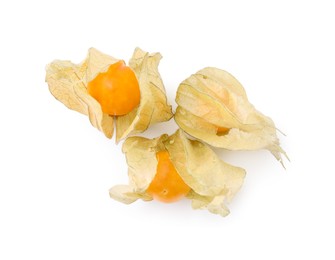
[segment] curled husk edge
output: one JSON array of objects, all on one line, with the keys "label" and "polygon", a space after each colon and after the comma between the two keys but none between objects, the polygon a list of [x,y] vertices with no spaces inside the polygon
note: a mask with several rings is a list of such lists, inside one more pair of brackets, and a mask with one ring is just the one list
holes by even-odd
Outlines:
[{"label": "curled husk edge", "polygon": [[208,209],[210,212],[224,216],[229,215],[229,210],[226,205],[235,195],[242,186],[245,175],[245,171],[241,168],[230,165],[221,160],[207,145],[195,140],[188,140],[182,130],[178,130],[175,134],[169,136],[165,134],[157,138],[151,139],[140,137],[131,137],[127,138],[123,145],[123,152],[125,153],[128,165],[129,185],[119,185],[115,186],[110,189],[110,196],[114,199],[124,203],[129,204],[139,199],[148,201],[153,199],[146,191],[151,182],[155,176],[157,165],[156,152],[163,150],[167,150],[173,164],[183,181],[191,188],[191,192],[186,197],[192,200],[192,207],[195,209]]},{"label": "curled husk edge", "polygon": [[139,106],[128,114],[123,116],[115,117],[103,113],[100,105],[94,98],[90,96],[87,90],[87,84],[99,74],[107,71],[109,66],[119,61],[119,60],[103,53],[91,47],[85,60],[79,64],[75,64],[69,61],[56,60],[46,66],[46,81],[53,96],[69,108],[83,114],[88,116],[90,121],[93,126],[104,133],[106,137],[112,138],[114,130],[114,119],[116,122],[117,142],[129,135],[145,131],[150,124],[166,121],[173,116],[171,107],[168,103],[166,98],[164,86],[158,71],[158,67],[161,56],[159,53],[150,54],[138,48],[135,49],[133,56],[130,60],[129,65],[134,71],[139,82],[141,97]]},{"label": "curled husk edge", "polygon": [[[255,109],[253,105],[249,102],[245,91],[242,85],[230,74],[226,71],[211,67],[207,67],[192,75],[180,84],[177,91],[176,101],[178,105],[175,115],[175,120],[179,127],[192,136],[205,142],[213,146],[233,150],[250,150],[267,149],[282,163],[281,153],[287,156],[280,146],[274,123],[271,119]],[[220,133],[219,129],[227,129],[227,131]]]}]

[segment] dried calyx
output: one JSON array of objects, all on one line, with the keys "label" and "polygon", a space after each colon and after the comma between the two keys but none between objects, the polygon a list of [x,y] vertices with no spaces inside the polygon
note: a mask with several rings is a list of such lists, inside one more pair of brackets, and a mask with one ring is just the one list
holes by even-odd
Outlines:
[{"label": "dried calyx", "polygon": [[[118,201],[129,204],[139,199],[146,201],[155,199],[165,202],[173,202],[185,197],[192,201],[192,207],[196,209],[206,209],[213,213],[225,216],[229,213],[226,204],[232,199],[242,186],[246,170],[228,164],[221,160],[207,144],[230,150],[247,150],[268,149],[281,163],[286,154],[280,146],[275,125],[271,119],[260,112],[249,102],[245,91],[241,84],[229,73],[220,69],[207,67],[190,76],[181,83],[177,91],[176,100],[178,105],[174,118],[180,129],[170,136],[164,134],[157,138],[131,137],[128,136],[143,132],[152,124],[170,120],[173,115],[171,107],[168,103],[163,82],[157,69],[162,55],[158,53],[150,54],[136,47],[128,66],[123,61],[104,54],[91,47],[85,60],[78,65],[68,61],[55,60],[46,67],[46,79],[51,93],[67,107],[88,116],[92,125],[104,133],[106,137],[111,138],[116,126],[116,142],[126,138],[123,147],[128,165],[129,185],[116,185],[110,189],[110,196]],[[184,132],[198,139],[190,140]]]},{"label": "dried calyx", "polygon": [[279,140],[276,133],[276,127],[271,119],[255,109],[253,105],[249,102],[245,91],[241,84],[230,74],[226,71],[215,68],[207,67],[192,75],[181,83],[177,91],[176,101],[178,105],[174,118],[179,127],[192,136],[213,146],[233,150],[250,150],[267,149],[282,163],[282,155],[287,156],[279,144]]},{"label": "dried calyx", "polygon": [[[81,64],[75,64],[69,61],[56,60],[49,64],[46,69],[46,80],[49,86],[50,92],[61,102],[69,108],[79,112],[88,116],[92,125],[104,133],[109,138],[113,137],[114,125],[114,120],[116,127],[116,137],[117,141],[125,138],[129,135],[131,135],[145,131],[152,124],[167,121],[173,116],[171,108],[167,101],[164,86],[158,71],[158,67],[161,56],[159,53],[150,54],[138,48],[135,49],[133,56],[129,62],[129,67],[124,65],[124,62],[102,53],[92,47],[88,52],[87,58]],[[113,86],[113,91],[108,92],[108,86]],[[131,104],[128,102],[132,100]]]},{"label": "dried calyx", "polygon": [[158,164],[157,153],[161,151],[166,151],[177,173],[183,181],[190,189],[186,197],[192,200],[192,207],[196,209],[200,208],[207,209],[213,213],[225,216],[229,213],[226,203],[230,201],[239,190],[243,182],[245,175],[245,171],[241,168],[230,165],[221,160],[208,146],[198,141],[188,139],[182,131],[178,130],[175,134],[169,136],[165,134],[157,138],[151,139],[140,137],[130,137],[124,142],[123,151],[126,156],[128,165],[129,185],[119,185],[115,186],[110,189],[110,196],[115,199],[124,203],[128,204],[140,199],[147,201],[154,199],[151,193],[148,189],[157,174]]}]

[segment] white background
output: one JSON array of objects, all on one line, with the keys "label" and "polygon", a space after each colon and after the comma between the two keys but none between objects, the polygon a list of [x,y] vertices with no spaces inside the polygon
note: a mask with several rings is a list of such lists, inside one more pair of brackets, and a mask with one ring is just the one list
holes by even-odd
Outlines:
[{"label": "white background", "polygon": [[[178,1],[68,1],[33,1],[2,1],[0,5],[0,111],[1,115],[0,146],[0,259],[237,259],[334,259],[335,224],[334,201],[335,196],[334,145],[334,126],[335,16],[332,1]],[[286,162],[286,172],[267,151],[247,152],[219,152],[224,160],[246,168],[247,174],[244,187],[230,205],[231,213],[226,219],[200,210],[192,210],[187,200],[172,204],[138,201],[131,205],[124,205],[109,198],[108,190],[111,186],[127,182],[127,168],[120,144],[116,145],[91,126],[87,118],[66,108],[52,97],[45,82],[45,65],[55,59],[68,59],[78,63],[85,58],[87,49],[92,46],[115,57],[129,60],[136,45],[150,52],[160,51],[163,56],[160,69],[170,101],[175,109],[174,96],[179,83],[191,74],[206,66],[214,66],[227,70],[237,77],[244,86],[252,103],[265,114],[270,116],[287,136],[280,135],[282,146],[287,152],[292,162]],[[177,128],[172,120],[167,123],[154,126],[144,136],[153,137],[165,132],[172,133]]]}]

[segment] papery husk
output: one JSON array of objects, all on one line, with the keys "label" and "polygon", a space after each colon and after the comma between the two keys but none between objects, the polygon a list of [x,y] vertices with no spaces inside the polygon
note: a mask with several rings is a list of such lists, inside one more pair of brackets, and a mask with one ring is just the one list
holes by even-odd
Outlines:
[{"label": "papery husk", "polygon": [[145,192],[152,181],[156,173],[157,163],[156,153],[164,149],[163,141],[167,139],[169,135],[163,134],[162,136],[153,139],[149,139],[142,137],[130,137],[125,140],[122,150],[126,157],[128,168],[129,185],[116,185],[110,189],[109,193],[112,198],[126,204],[132,203],[138,199],[142,199],[147,201],[153,198]]},{"label": "papery husk", "polygon": [[46,81],[53,96],[70,109],[71,109],[88,116],[92,125],[104,133],[106,137],[111,138],[113,135],[114,125],[114,121],[113,117],[103,113],[100,105],[93,97],[88,94],[87,87],[87,83],[94,78],[95,78],[98,73],[106,72],[109,66],[117,62],[119,60],[104,54],[93,48],[90,48],[87,57],[81,64],[75,64],[69,61],[56,60],[46,66]]},{"label": "papery husk", "polygon": [[135,109],[131,112],[125,115],[117,117],[116,122],[116,140],[119,141],[131,134],[139,133],[144,131],[152,124],[167,121],[173,116],[172,107],[168,104],[164,86],[157,68],[162,57],[159,53],[150,54],[138,48],[136,48],[132,57],[129,62],[129,66],[133,69],[139,82],[141,98],[139,107]]},{"label": "papery husk", "polygon": [[[164,142],[165,146],[169,153],[171,160],[180,176],[188,186],[192,188],[192,193],[188,197],[192,199],[192,208],[205,208],[213,213],[225,216],[229,213],[229,211],[225,203],[230,201],[232,199],[242,186],[245,175],[245,170],[241,168],[233,166],[220,159],[210,147],[196,140],[189,140],[181,130],[179,130],[167,140]],[[199,207],[199,201],[203,202]]]},{"label": "papery husk", "polygon": [[[180,128],[192,136],[205,142],[213,146],[233,150],[250,150],[267,149],[282,163],[281,153],[287,156],[279,144],[279,140],[276,133],[276,127],[271,119],[255,109],[253,105],[248,101],[245,91],[242,86],[232,75],[225,71],[215,68],[207,67],[192,75],[181,83],[177,91],[176,101],[178,105],[175,115],[175,120]],[[228,132],[224,134],[217,133],[218,127],[229,128]]]},{"label": "papery husk", "polygon": [[[113,136],[114,124],[114,117],[107,114],[103,113],[100,104],[87,92],[87,84],[92,80],[100,73],[106,72],[111,65],[119,61],[119,60],[103,53],[91,47],[88,52],[87,58],[81,64],[75,64],[69,61],[56,60],[46,66],[46,82],[48,83],[50,92],[61,102],[70,109],[74,110],[88,116],[92,125],[104,133],[106,137],[110,138]],[[141,97],[140,105],[135,109],[126,115],[117,117],[117,141],[131,134],[142,132],[146,130],[150,124],[166,121],[173,117],[171,106],[168,105],[163,84],[158,71],[158,64],[161,57],[158,53],[152,55],[136,48],[129,65],[134,71],[139,82]]]},{"label": "papery husk", "polygon": [[136,187],[136,192],[145,192],[149,185],[153,179],[156,173],[157,163],[156,153],[161,150],[164,150],[163,141],[167,139],[168,135],[164,134],[159,137],[153,139],[149,139],[142,137],[130,137],[125,141],[123,145],[122,150],[125,154],[128,166],[128,174],[131,186]]},{"label": "papery husk", "polygon": [[214,214],[218,214],[224,217],[228,215],[230,211],[226,205],[226,203],[227,199],[225,195],[220,195],[213,197],[202,196],[192,191],[192,192],[189,193],[187,197],[192,200],[192,208],[195,209],[206,209],[209,211]]},{"label": "papery husk", "polygon": [[125,204],[130,204],[134,202],[139,199],[143,199],[144,201],[148,201],[153,200],[151,196],[143,192],[136,192],[135,188],[129,185],[116,185],[109,190],[110,197],[116,200]]},{"label": "papery husk", "polygon": [[192,189],[187,197],[191,199],[193,208],[207,209],[213,213],[225,216],[230,212],[225,204],[231,200],[242,186],[245,175],[245,171],[241,168],[235,167],[224,162],[206,145],[198,141],[187,139],[183,131],[179,130],[176,133],[170,136],[165,135],[151,140],[143,137],[131,137],[126,140],[123,146],[123,150],[126,155],[127,161],[129,168],[128,172],[130,185],[126,186],[122,185],[114,186],[110,191],[110,197],[127,204],[131,203],[138,199],[151,200],[151,196],[146,193],[146,190],[155,176],[157,165],[156,152],[163,150],[167,150],[171,160],[176,170],[185,183]]}]

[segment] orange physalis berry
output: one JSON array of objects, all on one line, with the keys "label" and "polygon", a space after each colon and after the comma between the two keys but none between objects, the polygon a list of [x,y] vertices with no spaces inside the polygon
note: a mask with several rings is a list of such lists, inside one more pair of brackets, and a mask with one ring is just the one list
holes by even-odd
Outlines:
[{"label": "orange physalis berry", "polygon": [[228,133],[230,129],[231,128],[219,127],[217,129],[217,135],[223,135]]},{"label": "orange physalis berry", "polygon": [[89,94],[97,100],[100,104],[103,112],[108,114],[114,116],[124,115],[130,112],[139,105],[140,101],[140,93],[139,84],[135,74],[131,68],[125,65],[124,61],[120,60],[110,66],[106,72],[100,73],[91,81],[88,84],[87,89]]},{"label": "orange physalis berry", "polygon": [[151,195],[155,199],[164,202],[174,202],[180,199],[189,193],[191,189],[182,179],[176,170],[169,157],[169,153],[166,151],[161,151],[156,154],[158,160],[157,171],[155,176],[148,188],[147,193]]}]

